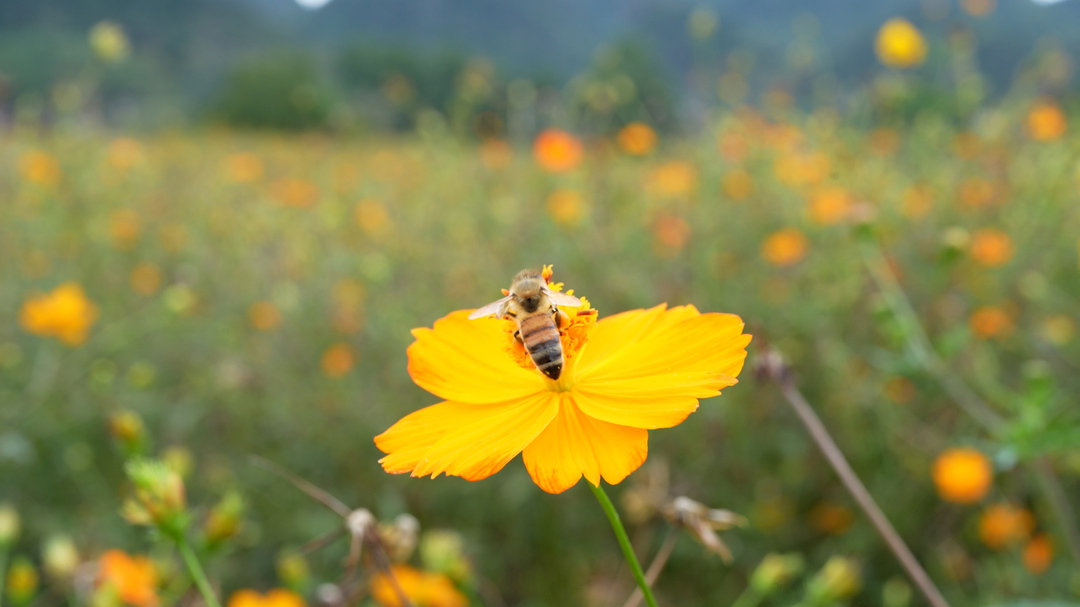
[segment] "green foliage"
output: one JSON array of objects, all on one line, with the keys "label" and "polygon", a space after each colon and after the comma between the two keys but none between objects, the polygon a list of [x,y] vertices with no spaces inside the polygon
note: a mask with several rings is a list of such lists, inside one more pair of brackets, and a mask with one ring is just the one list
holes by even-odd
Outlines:
[{"label": "green foliage", "polygon": [[299,130],[325,127],[328,123],[332,106],[331,93],[320,77],[320,73],[312,56],[302,52],[281,51],[248,59],[233,69],[226,79],[212,113],[215,118],[235,127],[244,128],[264,128],[284,130]]}]

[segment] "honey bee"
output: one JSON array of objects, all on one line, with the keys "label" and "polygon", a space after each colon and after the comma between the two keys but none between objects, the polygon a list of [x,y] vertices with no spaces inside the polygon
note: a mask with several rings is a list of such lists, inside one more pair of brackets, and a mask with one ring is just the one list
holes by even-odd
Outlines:
[{"label": "honey bee", "polygon": [[533,270],[523,270],[514,277],[509,290],[503,289],[505,296],[474,311],[468,318],[473,319],[494,316],[515,321],[517,328],[513,336],[521,342],[539,371],[554,381],[560,377],[564,362],[559,330],[569,319],[557,306],[582,306],[582,301],[573,296],[550,289],[539,271]]}]

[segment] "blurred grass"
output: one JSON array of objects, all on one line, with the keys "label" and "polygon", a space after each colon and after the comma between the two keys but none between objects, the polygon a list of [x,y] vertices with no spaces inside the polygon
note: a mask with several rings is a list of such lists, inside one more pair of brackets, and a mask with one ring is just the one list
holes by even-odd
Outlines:
[{"label": "blurred grass", "polygon": [[[96,133],[15,131],[0,142],[0,403],[0,486],[25,515],[24,552],[51,533],[70,533],[88,557],[115,545],[139,551],[146,542],[120,519],[123,456],[109,440],[107,418],[128,409],[145,419],[155,451],[174,444],[190,450],[197,468],[188,485],[192,503],[210,504],[229,488],[240,488],[252,509],[234,552],[209,564],[226,588],[271,586],[278,550],[299,545],[339,524],[307,497],[247,461],[248,453],[265,457],[385,520],[407,510],[428,527],[462,532],[478,572],[515,605],[581,605],[587,595],[618,603],[631,589],[609,529],[584,488],[553,497],[535,487],[517,461],[484,483],[392,477],[382,472],[372,438],[401,416],[438,400],[411,384],[405,369],[409,332],[454,310],[487,304],[520,268],[554,264],[557,277],[605,314],[666,302],[740,314],[759,343],[766,340],[792,360],[802,386],[887,514],[955,605],[1077,594],[1080,581],[1060,539],[1051,571],[1038,576],[1025,571],[1018,548],[996,553],[979,543],[976,507],[949,505],[936,497],[929,471],[934,456],[948,446],[974,444],[994,458],[1000,470],[988,501],[1011,500],[1033,509],[1041,532],[1057,529],[1033,479],[1016,461],[1049,450],[1071,497],[1080,488],[1080,450],[1063,429],[1076,428],[1078,344],[1076,337],[1080,219],[1080,141],[1074,131],[1042,143],[1027,136],[1025,105],[994,110],[970,132],[929,114],[900,130],[844,124],[832,113],[726,114],[699,138],[666,141],[644,158],[624,154],[613,140],[590,139],[582,166],[555,175],[539,169],[528,149],[423,136],[371,139],[195,133],[129,139]],[[674,492],[748,515],[751,528],[723,534],[737,556],[730,568],[684,537],[656,587],[665,604],[726,604],[735,598],[767,551],[802,551],[816,570],[830,555],[851,554],[861,563],[865,601],[876,604],[883,583],[902,573],[770,387],[756,386],[748,366],[740,383],[675,429],[653,432],[650,463],[667,462]],[[963,413],[905,351],[905,339],[864,268],[856,230],[872,231],[929,334],[952,370],[986,396],[1011,424],[1006,436],[989,436]],[[86,343],[74,348],[20,329],[19,310],[28,297],[66,282],[78,282],[101,311]],[[1054,387],[1031,423],[1025,367],[1041,360]],[[993,336],[973,332],[968,319],[980,305],[1003,309],[1008,323]],[[660,545],[663,523],[651,520],[630,529],[642,555]],[[313,556],[316,578],[336,579],[345,545]],[[989,228],[1005,232],[1013,250],[979,251],[979,233]],[[986,265],[997,251],[1005,263]]]}]

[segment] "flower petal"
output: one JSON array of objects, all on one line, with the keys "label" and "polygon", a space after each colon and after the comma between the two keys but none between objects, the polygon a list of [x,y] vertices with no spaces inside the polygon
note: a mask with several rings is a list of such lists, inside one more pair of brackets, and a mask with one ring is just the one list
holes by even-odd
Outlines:
[{"label": "flower petal", "polygon": [[385,470],[392,473],[411,472],[412,476],[436,476],[441,473],[463,477],[469,480],[480,480],[498,471],[540,434],[556,415],[558,408],[558,395],[550,391],[507,402],[482,405],[447,401],[422,409],[403,418],[374,440],[378,448],[388,454],[380,460]]},{"label": "flower petal", "polygon": [[598,485],[601,477],[610,484],[617,484],[642,464],[647,456],[647,431],[609,423],[583,414],[570,393],[560,393],[559,413],[540,435],[525,448],[523,456],[526,467],[535,483],[548,493],[560,493],[573,486],[584,475],[591,484]]},{"label": "flower petal", "polygon": [[727,314],[702,314],[688,306],[665,311],[658,308],[630,313],[630,318],[621,319],[616,333],[598,331],[605,323],[599,322],[576,370],[575,392],[581,395],[578,404],[585,414],[616,424],[649,429],[675,426],[698,407],[698,399],[716,396],[723,387],[733,385],[743,365],[750,336],[742,334],[743,323],[738,316]]},{"label": "flower petal", "polygon": [[408,348],[409,372],[414,381],[421,387],[446,400],[461,403],[492,403],[516,400],[544,390],[544,378],[538,371],[526,369],[518,365],[507,352],[508,340],[505,321],[494,319],[468,320],[469,310],[455,312],[435,322],[433,329],[423,328],[412,330],[416,341]]}]

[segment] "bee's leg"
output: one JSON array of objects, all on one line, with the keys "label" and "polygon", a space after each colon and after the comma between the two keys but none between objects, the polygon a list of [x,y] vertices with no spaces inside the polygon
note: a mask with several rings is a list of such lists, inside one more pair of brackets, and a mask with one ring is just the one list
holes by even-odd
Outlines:
[{"label": "bee's leg", "polygon": [[523,344],[523,340],[520,333],[520,330],[515,330],[513,334],[513,336],[518,342]]}]

